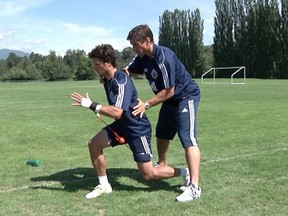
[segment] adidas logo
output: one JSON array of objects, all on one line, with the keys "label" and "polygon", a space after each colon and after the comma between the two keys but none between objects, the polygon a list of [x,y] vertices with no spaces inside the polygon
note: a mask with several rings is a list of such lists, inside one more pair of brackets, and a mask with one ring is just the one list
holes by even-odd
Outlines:
[{"label": "adidas logo", "polygon": [[185,107],[182,111],[182,113],[188,112],[188,111]]}]

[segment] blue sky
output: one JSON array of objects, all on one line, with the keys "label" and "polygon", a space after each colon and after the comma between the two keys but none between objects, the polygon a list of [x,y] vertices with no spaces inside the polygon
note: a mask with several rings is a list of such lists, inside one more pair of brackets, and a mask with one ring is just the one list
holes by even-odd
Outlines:
[{"label": "blue sky", "polygon": [[120,50],[131,45],[126,39],[128,32],[135,26],[139,24],[148,24],[153,31],[156,43],[158,42],[158,38],[159,18],[165,10],[174,11],[174,9],[189,10],[193,11],[198,8],[204,21],[204,45],[213,44],[214,26],[213,21],[215,14],[215,7],[214,0],[143,0],[142,2],[133,0],[30,0],[1,0],[0,5],[0,48],[5,48],[38,53],[45,55],[49,54],[50,49],[56,51],[56,55],[64,55],[69,48],[73,50],[80,49],[89,52],[94,46],[104,43],[109,43],[116,49]]}]

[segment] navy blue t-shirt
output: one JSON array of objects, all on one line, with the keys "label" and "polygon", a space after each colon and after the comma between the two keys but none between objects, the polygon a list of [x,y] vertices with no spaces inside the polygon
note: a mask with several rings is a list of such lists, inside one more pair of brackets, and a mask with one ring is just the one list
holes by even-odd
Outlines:
[{"label": "navy blue t-shirt", "polygon": [[141,119],[139,115],[136,116],[132,115],[133,107],[138,104],[138,95],[132,79],[124,72],[117,70],[114,76],[111,80],[104,79],[104,86],[107,98],[109,104],[119,108],[123,109],[123,113],[120,119],[115,120],[121,129],[122,133],[124,133],[126,137],[133,136],[137,137],[145,135],[151,132],[151,126],[149,120],[145,114]]},{"label": "navy blue t-shirt", "polygon": [[161,46],[154,44],[153,49],[153,55],[151,59],[146,55],[142,57],[138,56],[135,57],[128,67],[128,70],[133,73],[140,74],[144,73],[148,81],[153,92],[156,94],[162,90],[167,88],[174,87],[175,92],[173,97],[165,102],[175,101],[179,101],[184,98],[191,98],[195,100],[200,100],[200,90],[198,85],[192,77],[188,72],[185,67],[173,51],[166,47]]}]

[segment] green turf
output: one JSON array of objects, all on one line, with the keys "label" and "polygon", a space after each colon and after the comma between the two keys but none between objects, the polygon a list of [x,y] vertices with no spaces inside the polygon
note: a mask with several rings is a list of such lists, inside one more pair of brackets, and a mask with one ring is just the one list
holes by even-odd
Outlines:
[{"label": "green turf", "polygon": [[[202,84],[197,79],[202,91],[202,100],[199,111],[199,141],[202,152],[201,178],[200,182],[203,189],[203,197],[193,202],[185,203],[175,203],[175,197],[180,193],[177,188],[182,184],[181,178],[159,181],[145,182],[137,170],[129,149],[124,146],[106,150],[108,175],[114,190],[112,194],[107,195],[91,200],[86,200],[83,196],[97,184],[97,179],[91,164],[87,147],[87,141],[104,126],[91,111],[71,106],[70,93],[76,91],[83,94],[88,91],[92,99],[105,103],[106,99],[101,85],[96,81],[79,82],[27,83],[0,83],[0,142],[1,148],[0,215],[152,215],[288,215],[288,171],[288,135],[287,129],[288,109],[288,80],[255,80],[247,79],[246,85],[214,84]],[[170,146],[169,155],[169,165],[185,166],[184,152],[177,137]],[[135,80],[141,98],[147,99],[153,95],[145,80]],[[159,107],[154,107],[147,112],[152,123],[154,132]],[[40,159],[43,163],[38,167],[32,167],[25,164],[28,159]],[[155,138],[153,138],[153,148],[156,162]],[[106,122],[112,121],[105,117]]]}]

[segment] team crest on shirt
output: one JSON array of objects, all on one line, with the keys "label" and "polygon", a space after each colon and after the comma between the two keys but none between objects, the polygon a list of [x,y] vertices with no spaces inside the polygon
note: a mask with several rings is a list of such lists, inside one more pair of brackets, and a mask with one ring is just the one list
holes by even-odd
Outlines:
[{"label": "team crest on shirt", "polygon": [[156,70],[154,68],[151,73],[151,77],[154,79],[157,79],[158,78],[158,74]]}]

